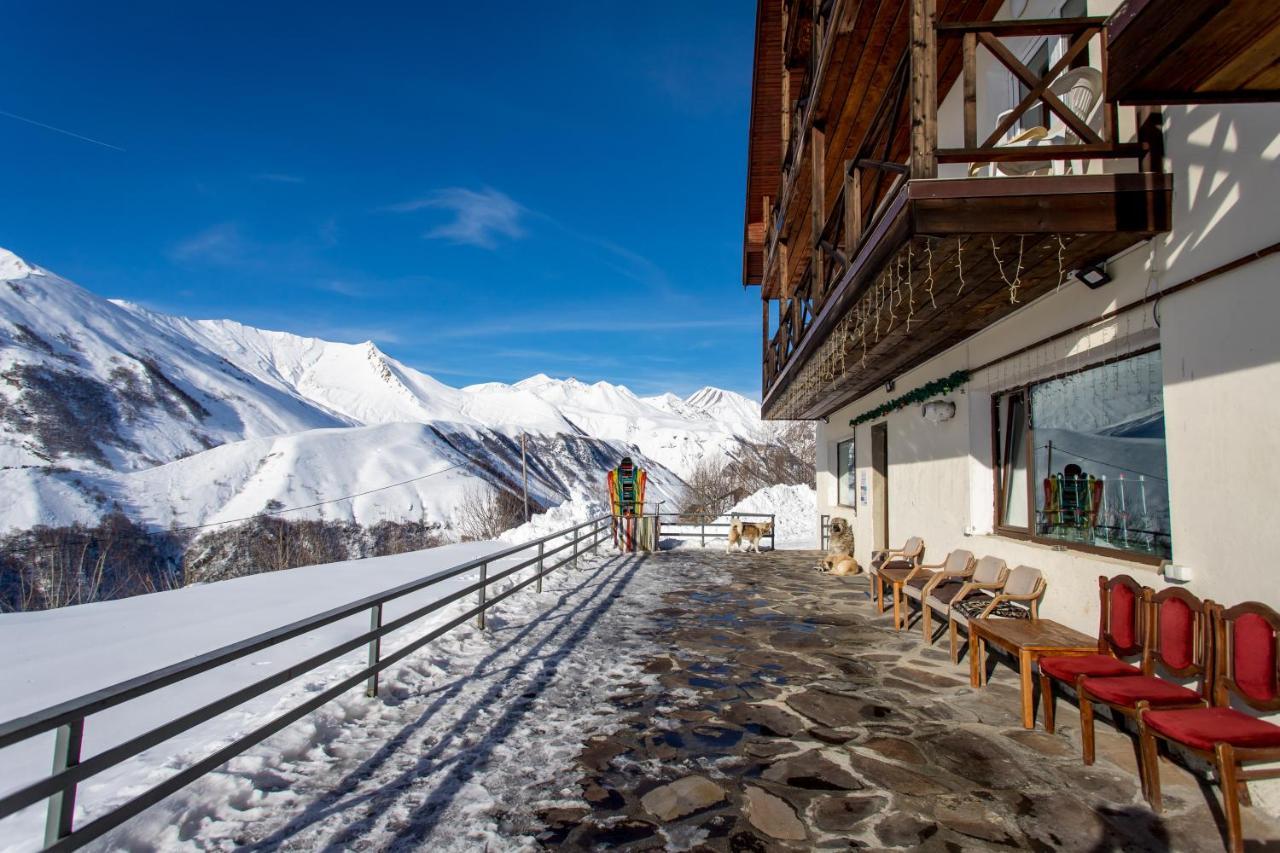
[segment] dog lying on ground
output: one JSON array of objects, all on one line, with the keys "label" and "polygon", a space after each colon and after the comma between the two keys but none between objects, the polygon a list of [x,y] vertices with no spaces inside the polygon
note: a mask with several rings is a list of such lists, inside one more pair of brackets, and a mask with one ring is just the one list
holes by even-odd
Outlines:
[{"label": "dog lying on ground", "polygon": [[736,546],[739,550],[750,551],[760,554],[759,543],[763,537],[772,535],[773,529],[772,522],[755,523],[745,522],[735,518],[730,527],[726,549],[726,554]]},{"label": "dog lying on ground", "polygon": [[840,575],[855,575],[861,572],[861,568],[853,557],[854,547],[854,537],[848,521],[844,518],[836,517],[831,520],[830,527],[829,552],[822,562],[820,571]]}]

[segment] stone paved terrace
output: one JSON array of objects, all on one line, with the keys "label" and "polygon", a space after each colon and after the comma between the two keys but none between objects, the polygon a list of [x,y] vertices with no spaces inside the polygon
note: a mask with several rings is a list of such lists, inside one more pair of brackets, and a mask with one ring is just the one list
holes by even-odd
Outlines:
[{"label": "stone paved terrace", "polygon": [[[1166,812],[1157,818],[1141,800],[1132,740],[1098,719],[1098,760],[1092,768],[1081,764],[1078,719],[1073,703],[1059,700],[1057,735],[1020,727],[1016,673],[1001,659],[986,689],[969,687],[967,660],[952,666],[943,639],[932,649],[922,643],[918,629],[896,633],[868,600],[866,578],[840,579],[816,573],[817,553],[783,552],[749,555],[680,551],[646,559],[679,562],[687,586],[668,592],[650,631],[666,651],[645,664],[661,686],[628,684],[613,699],[620,727],[615,734],[588,739],[578,760],[585,805],[543,811],[542,843],[573,849],[656,849],[672,844],[706,850],[888,849],[1221,850],[1218,809],[1189,773],[1163,761]],[[1253,809],[1245,809],[1246,837],[1269,849],[1280,839],[1280,823]]]}]

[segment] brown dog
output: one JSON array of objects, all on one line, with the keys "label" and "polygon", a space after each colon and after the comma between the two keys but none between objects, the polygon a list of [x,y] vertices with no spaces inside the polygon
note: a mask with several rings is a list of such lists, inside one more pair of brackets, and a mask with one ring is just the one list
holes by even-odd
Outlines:
[{"label": "brown dog", "polygon": [[855,541],[849,522],[845,518],[836,517],[830,521],[829,553],[822,561],[821,572],[841,575],[856,575],[862,570],[853,556]]},{"label": "brown dog", "polygon": [[736,546],[741,550],[759,553],[759,543],[761,538],[772,534],[773,527],[771,522],[755,523],[745,523],[738,519],[734,519],[730,528],[726,549],[726,554]]}]

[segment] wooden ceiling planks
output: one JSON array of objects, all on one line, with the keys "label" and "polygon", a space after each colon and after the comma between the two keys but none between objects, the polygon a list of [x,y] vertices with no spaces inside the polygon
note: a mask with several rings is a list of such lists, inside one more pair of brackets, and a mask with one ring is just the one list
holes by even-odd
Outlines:
[{"label": "wooden ceiling planks", "polygon": [[781,118],[783,109],[782,62],[782,0],[757,0],[756,44],[748,141],[748,167],[745,208],[743,276],[743,284],[759,284],[763,271],[765,246],[763,242],[753,242],[752,225],[763,224],[766,197],[776,198],[781,174],[782,151]]},{"label": "wooden ceiling planks", "polygon": [[1280,3],[1275,0],[1127,0],[1108,21],[1107,87],[1121,102],[1157,104],[1217,102],[1280,101]]}]

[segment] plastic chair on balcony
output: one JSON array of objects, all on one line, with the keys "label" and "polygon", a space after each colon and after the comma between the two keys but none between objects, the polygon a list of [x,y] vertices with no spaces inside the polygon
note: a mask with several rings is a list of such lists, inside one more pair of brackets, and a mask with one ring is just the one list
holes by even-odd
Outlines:
[{"label": "plastic chair on balcony", "polygon": [[[1147,618],[1146,646],[1143,659],[1143,674],[1122,676],[1086,677],[1078,682],[1081,737],[1084,763],[1089,766],[1095,761],[1094,704],[1104,704],[1115,714],[1136,719],[1140,707],[1165,709],[1202,707],[1208,704],[1211,648],[1211,613],[1214,606],[1211,601],[1203,601],[1181,588],[1171,587],[1152,595]],[[1159,675],[1182,679],[1197,678],[1194,690]]]},{"label": "plastic chair on balcony", "polygon": [[960,549],[952,551],[942,563],[929,565],[923,564],[919,565],[901,581],[893,581],[895,629],[900,630],[909,620],[909,613],[904,607],[904,597],[922,603],[925,590],[930,590],[939,583],[950,581],[960,583],[972,574],[975,558],[971,551]]},{"label": "plastic chair on balcony", "polygon": [[1240,704],[1260,712],[1280,712],[1280,680],[1277,669],[1277,640],[1280,635],[1280,613],[1261,603],[1247,601],[1224,611],[1219,605],[1212,608],[1214,674],[1211,706],[1172,710],[1142,704],[1138,709],[1139,734],[1144,794],[1156,813],[1162,812],[1157,739],[1173,743],[1215,766],[1227,827],[1229,851],[1243,851],[1240,801],[1250,804],[1248,781],[1280,777],[1280,767],[1243,769],[1243,764],[1280,761],[1280,727],[1231,706]]},{"label": "plastic chair on balcony", "polygon": [[880,550],[874,553],[868,571],[871,582],[875,588],[878,612],[884,613],[884,585],[887,579],[891,583],[894,579],[903,578],[921,562],[925,547],[923,539],[919,537],[910,537],[901,548]]},{"label": "plastic chair on balcony", "polygon": [[[1103,79],[1101,71],[1091,67],[1081,67],[1064,72],[1047,88],[1073,113],[1092,129],[1100,134],[1102,129],[1103,105],[1102,101]],[[1024,130],[998,143],[998,147],[1017,147],[1079,144],[1082,140],[1069,126],[1051,134],[1050,128],[1035,126]],[[1052,160],[1021,162],[996,162],[991,164],[999,174],[1010,176],[1048,175],[1053,173],[1054,165]],[[980,173],[987,164],[975,163],[970,170],[971,176]],[[997,124],[1013,111],[1009,110],[997,116]],[[1068,172],[1074,169],[1069,160],[1064,168]]]},{"label": "plastic chair on balcony", "polygon": [[1051,733],[1055,731],[1054,716],[1055,708],[1054,683],[1059,682],[1069,685],[1079,693],[1081,681],[1087,677],[1141,676],[1143,672],[1139,667],[1120,659],[1146,653],[1145,623],[1153,592],[1128,575],[1112,577],[1099,576],[1100,608],[1100,622],[1098,638],[1098,654],[1078,656],[1046,656],[1038,661],[1044,724],[1046,731]]}]

